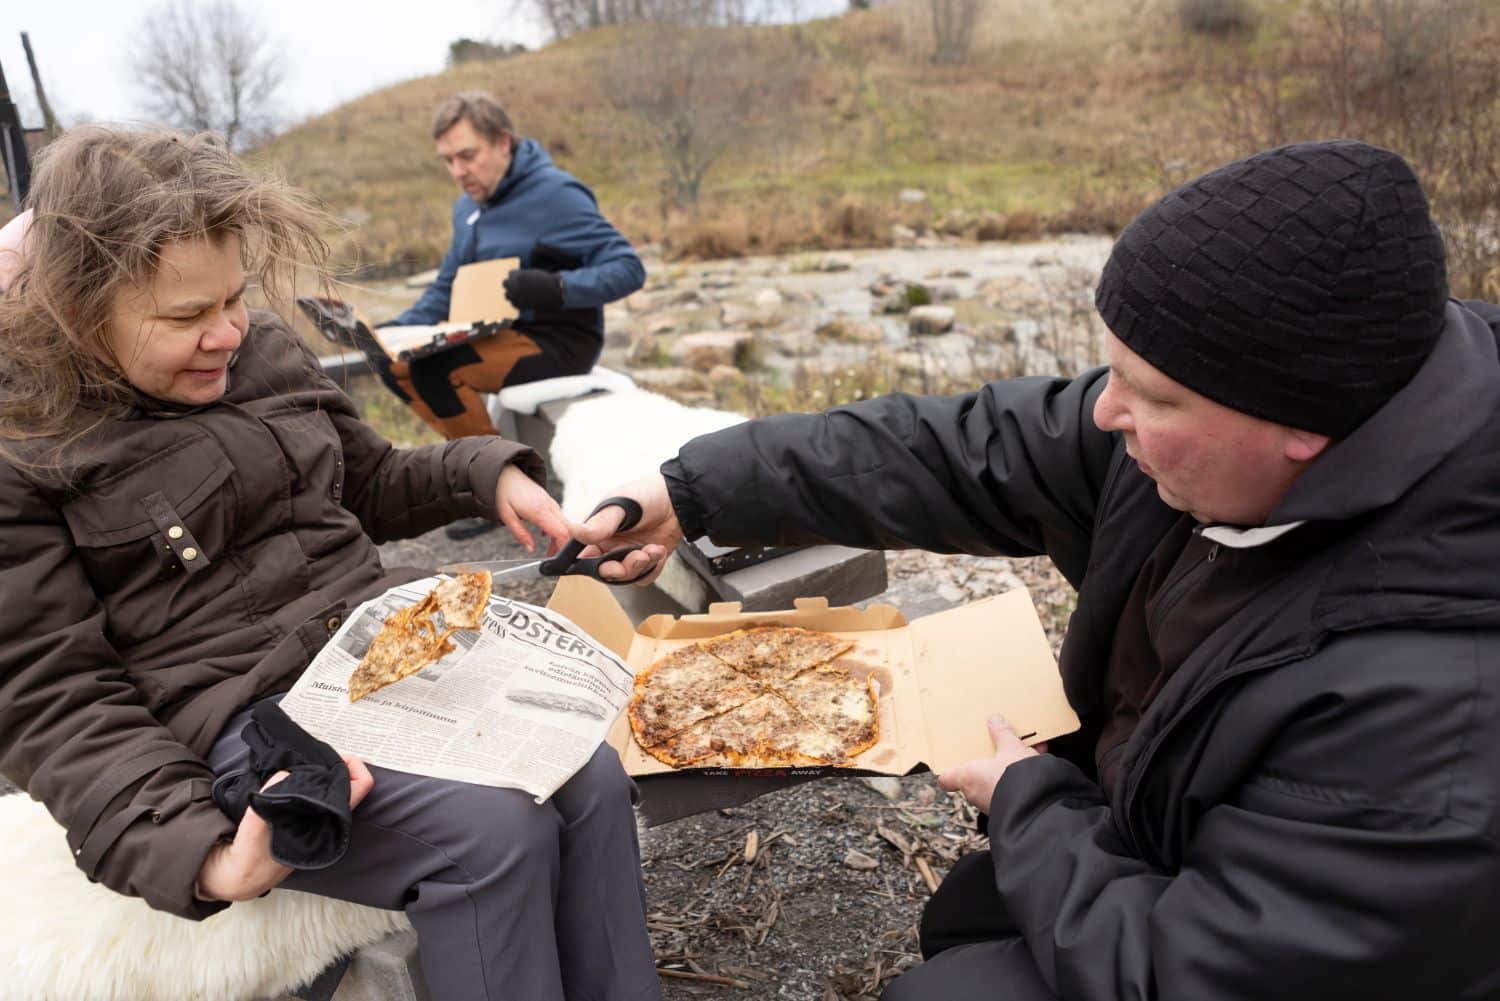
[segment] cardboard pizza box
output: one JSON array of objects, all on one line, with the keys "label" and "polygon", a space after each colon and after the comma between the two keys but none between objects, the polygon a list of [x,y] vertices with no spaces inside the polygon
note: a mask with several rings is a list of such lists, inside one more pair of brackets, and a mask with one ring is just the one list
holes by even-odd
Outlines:
[{"label": "cardboard pizza box", "polygon": [[[792,610],[742,613],[736,603],[712,604],[707,614],[679,616],[655,615],[634,626],[607,586],[581,576],[563,577],[547,606],[564,615],[639,671],[671,652],[699,640],[755,625],[785,625],[834,633],[857,644],[839,662],[857,677],[873,675],[879,685],[879,741],[856,759],[857,767],[824,766],[768,769],[697,769],[695,774],[728,775],[908,774],[925,766],[935,772],[994,753],[985,725],[989,714],[1001,713],[1029,745],[1077,730],[1080,722],[1065,698],[1057,665],[1027,590],[1016,589],[910,622],[890,605],[831,607],[823,597],[798,598]],[[678,771],[645,753],[633,740],[626,715],[619,717],[607,740],[620,754],[628,773],[638,777]]]}]

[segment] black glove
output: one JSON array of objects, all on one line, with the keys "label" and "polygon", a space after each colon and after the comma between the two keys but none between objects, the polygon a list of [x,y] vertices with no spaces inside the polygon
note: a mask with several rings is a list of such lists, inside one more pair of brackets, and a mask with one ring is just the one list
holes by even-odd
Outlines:
[{"label": "black glove", "polygon": [[[273,700],[257,702],[241,735],[250,750],[250,767],[221,775],[212,786],[212,799],[229,818],[238,823],[247,807],[253,807],[271,828],[270,854],[276,862],[297,869],[322,869],[342,859],[352,834],[352,813],[349,803],[350,779],[346,764],[331,747],[306,732],[287,716]],[[288,777],[263,792],[259,789],[276,771],[289,771]]]},{"label": "black glove", "polygon": [[560,275],[534,268],[512,270],[504,281],[504,288],[507,299],[518,309],[539,310],[557,310],[563,306],[563,284]]}]

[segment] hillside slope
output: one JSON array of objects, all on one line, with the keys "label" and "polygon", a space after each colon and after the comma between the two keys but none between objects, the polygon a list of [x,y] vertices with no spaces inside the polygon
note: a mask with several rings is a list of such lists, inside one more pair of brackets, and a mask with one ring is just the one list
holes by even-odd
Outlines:
[{"label": "hillside slope", "polygon": [[[970,58],[963,66],[934,66],[927,0],[902,0],[894,5],[797,26],[736,30],[733,44],[751,46],[767,87],[737,131],[738,140],[707,174],[695,212],[675,208],[665,196],[666,167],[643,122],[610,104],[621,72],[652,73],[640,36],[605,29],[509,59],[465,65],[375,92],[287,132],[256,153],[323,197],[349,224],[339,255],[371,274],[435,266],[448,240],[452,186],[431,152],[430,111],[449,92],[487,88],[509,107],[522,133],[538,138],[566,168],[594,187],[606,213],[632,240],[659,242],[668,256],[708,257],[890,243],[893,225],[989,239],[1065,230],[1113,232],[1155,194],[1205,168],[1263,145],[1333,134],[1354,135],[1399,148],[1422,169],[1440,213],[1455,221],[1457,288],[1477,293],[1495,263],[1486,213],[1500,202],[1497,15],[1487,4],[1380,0],[1245,0],[1257,14],[1254,30],[1216,37],[1183,28],[1182,6],[1236,6],[1225,0],[987,0]],[[1392,31],[1390,10],[1404,10],[1409,22]]]}]

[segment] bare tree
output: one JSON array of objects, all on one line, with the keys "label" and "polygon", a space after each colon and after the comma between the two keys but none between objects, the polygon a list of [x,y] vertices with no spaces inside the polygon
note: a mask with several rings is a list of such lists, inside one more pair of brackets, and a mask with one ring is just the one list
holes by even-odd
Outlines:
[{"label": "bare tree", "polygon": [[940,64],[960,64],[966,61],[972,43],[981,5],[981,0],[929,0],[934,36],[933,62]]},{"label": "bare tree", "polygon": [[656,24],[631,31],[603,63],[605,89],[617,108],[633,115],[643,124],[662,157],[668,175],[665,194],[678,208],[696,204],[703,178],[716,161],[751,132],[757,115],[772,108],[799,85],[796,54],[766,51],[773,41],[756,35],[752,29],[709,28]]},{"label": "bare tree", "polygon": [[249,9],[231,0],[196,3],[187,0],[171,0],[146,12],[138,28],[131,63],[148,112],[165,122],[179,127],[220,132],[234,149],[268,132],[275,120],[274,101],[285,75],[279,47]]}]

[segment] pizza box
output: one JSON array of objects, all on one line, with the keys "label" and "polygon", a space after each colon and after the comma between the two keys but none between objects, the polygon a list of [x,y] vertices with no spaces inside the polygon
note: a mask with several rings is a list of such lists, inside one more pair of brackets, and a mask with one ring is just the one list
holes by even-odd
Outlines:
[{"label": "pizza box", "polygon": [[874,676],[879,686],[879,740],[850,767],[825,766],[760,769],[676,769],[646,754],[635,742],[623,713],[610,732],[607,742],[619,752],[627,772],[636,777],[688,772],[701,775],[771,775],[872,774],[903,775],[926,768],[938,773],[959,763],[994,754],[985,723],[990,714],[1001,713],[1029,745],[1077,730],[1080,722],[1064,696],[1059,672],[1028,591],[1019,588],[909,622],[891,605],[831,607],[824,597],[799,598],[790,610],[743,613],[737,603],[712,604],[705,615],[655,615],[634,626],[607,586],[581,576],[563,577],[548,604],[640,671],[667,654],[699,640],[755,625],[785,625],[834,633],[857,644],[838,661],[857,677]]}]

